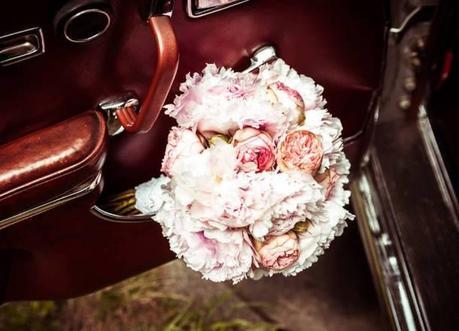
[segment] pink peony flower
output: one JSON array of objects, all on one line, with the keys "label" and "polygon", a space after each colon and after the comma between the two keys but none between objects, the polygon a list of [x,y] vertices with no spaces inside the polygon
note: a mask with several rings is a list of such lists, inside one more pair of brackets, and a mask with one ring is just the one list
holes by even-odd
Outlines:
[{"label": "pink peony flower", "polygon": [[246,232],[242,230],[228,230],[224,231],[214,230],[207,230],[196,232],[184,232],[179,235],[184,242],[185,250],[179,252],[190,267],[194,270],[199,271],[203,274],[203,278],[218,282],[229,280],[233,280],[235,283],[245,278],[252,264],[253,257],[253,253],[250,241]]},{"label": "pink peony flower", "polygon": [[299,259],[299,244],[297,235],[292,231],[279,236],[270,236],[263,242],[255,241],[255,248],[258,254],[257,258],[263,267],[276,271],[284,270],[294,264]]},{"label": "pink peony flower", "polygon": [[325,191],[325,199],[328,199],[335,184],[339,177],[339,175],[332,169],[330,169],[321,174],[316,176],[315,179],[324,189]]},{"label": "pink peony flower", "polygon": [[237,131],[236,132],[233,137],[233,145],[235,148],[237,157],[239,164],[239,169],[245,172],[258,172],[268,170],[273,167],[275,160],[275,153],[274,144],[271,137],[267,133],[253,128],[248,127]]},{"label": "pink peony flower", "polygon": [[165,155],[162,161],[161,171],[170,176],[173,167],[175,163],[179,158],[183,158],[187,157],[191,155],[198,154],[205,149],[202,143],[200,138],[190,130],[177,127],[173,127],[170,132],[168,136],[168,142],[166,148]]},{"label": "pink peony flower", "polygon": [[295,111],[295,123],[299,124],[305,121],[305,112],[306,108],[302,97],[298,91],[287,86],[281,82],[276,82],[268,85],[268,94],[273,102],[273,103],[280,102],[283,104],[288,105],[293,104]]},{"label": "pink peony flower", "polygon": [[298,130],[289,133],[281,143],[279,149],[277,159],[279,167],[282,171],[286,172],[294,170],[304,172],[313,175],[317,172],[321,165],[323,154],[322,144],[314,134],[305,130]]}]

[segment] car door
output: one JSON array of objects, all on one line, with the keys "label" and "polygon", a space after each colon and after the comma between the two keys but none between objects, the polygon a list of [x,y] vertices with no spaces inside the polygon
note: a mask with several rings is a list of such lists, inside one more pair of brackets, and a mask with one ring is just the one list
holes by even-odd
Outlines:
[{"label": "car door", "polygon": [[[346,152],[354,167],[358,165],[369,141],[382,79],[387,26],[385,1],[293,0],[199,1],[44,0],[25,3],[9,1],[0,4],[0,226],[0,300],[67,298],[87,293],[174,259],[158,225],[147,218],[125,219],[94,212],[94,208],[106,197],[133,187],[158,174],[168,132],[174,121],[158,111],[164,102],[171,101],[186,73],[200,71],[207,62],[242,70],[248,65],[251,55],[262,46],[272,46],[280,57],[300,72],[312,77],[324,87],[329,110],[343,122]],[[176,59],[175,47],[181,56],[177,68]],[[138,101],[139,113],[130,111]],[[120,105],[128,112],[118,112]]]}]

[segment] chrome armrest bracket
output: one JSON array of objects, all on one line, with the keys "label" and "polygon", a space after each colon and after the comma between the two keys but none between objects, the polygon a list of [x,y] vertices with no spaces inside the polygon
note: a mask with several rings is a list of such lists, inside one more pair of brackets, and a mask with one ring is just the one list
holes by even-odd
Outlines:
[{"label": "chrome armrest bracket", "polygon": [[4,229],[15,224],[43,213],[50,210],[81,197],[82,197],[90,193],[96,189],[102,181],[102,174],[100,171],[97,175],[89,179],[89,180],[73,189],[42,204],[31,208],[9,217],[0,220],[0,230]]}]

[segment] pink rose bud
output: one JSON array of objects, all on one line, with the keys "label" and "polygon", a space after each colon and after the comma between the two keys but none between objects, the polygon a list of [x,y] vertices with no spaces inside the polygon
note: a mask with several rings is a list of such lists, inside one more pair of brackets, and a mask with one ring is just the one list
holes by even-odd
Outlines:
[{"label": "pink rose bud", "polygon": [[315,175],[315,179],[325,190],[325,198],[328,199],[335,184],[339,177],[337,173],[333,170],[329,169],[330,170],[327,170],[323,173],[316,176]]},{"label": "pink rose bud", "polygon": [[280,144],[278,155],[278,164],[280,169],[285,172],[292,171],[300,171],[308,174],[315,175],[321,165],[323,154],[322,145],[319,139],[311,132],[304,130],[298,130],[296,131],[290,132]]},{"label": "pink rose bud", "polygon": [[263,242],[255,241],[255,248],[258,254],[257,258],[262,266],[270,270],[279,271],[283,270],[293,265],[299,259],[299,244],[297,235],[292,231],[279,236],[270,236]]},{"label": "pink rose bud", "polygon": [[173,166],[178,159],[202,152],[205,149],[199,137],[195,133],[190,130],[177,127],[173,127],[169,133],[168,140],[164,157],[162,163],[161,171],[170,177]]},{"label": "pink rose bud", "polygon": [[287,86],[281,82],[276,82],[268,85],[268,94],[270,97],[272,102],[275,103],[279,102],[285,105],[292,104],[295,106],[296,114],[296,123],[300,124],[304,122],[305,118],[305,112],[306,108],[302,97],[298,91]]},{"label": "pink rose bud", "polygon": [[249,127],[236,131],[233,137],[232,142],[235,148],[239,166],[238,164],[239,169],[245,172],[258,172],[268,170],[273,167],[275,160],[275,152],[273,140],[270,135],[265,132]]}]

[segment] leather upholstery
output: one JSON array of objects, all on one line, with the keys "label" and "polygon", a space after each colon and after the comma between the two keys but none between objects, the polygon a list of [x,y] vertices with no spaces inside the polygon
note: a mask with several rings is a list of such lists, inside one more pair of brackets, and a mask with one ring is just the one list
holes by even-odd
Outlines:
[{"label": "leather upholstery", "polygon": [[104,117],[99,113],[93,111],[84,113],[56,125],[35,132],[0,146],[0,219],[20,212],[33,205],[37,205],[69,190],[92,177],[101,170],[105,158],[106,146],[106,130]]},{"label": "leather upholstery", "polygon": [[[200,71],[205,63],[214,62],[219,65],[241,67],[255,48],[265,44],[273,44],[285,60],[299,71],[312,77],[324,87],[330,112],[343,120],[344,136],[354,141],[346,147],[353,164],[357,165],[368,134],[367,125],[373,114],[372,103],[380,87],[385,40],[384,0],[369,1],[365,0],[253,0],[245,4],[201,19],[191,19],[186,16],[183,1],[176,1],[172,21],[179,45],[181,63],[169,99],[178,91],[178,85],[189,71]],[[27,62],[0,69],[1,110],[0,143],[10,141],[29,132],[48,126],[95,107],[99,101],[111,96],[132,92],[142,98],[147,90],[156,59],[150,31],[138,14],[144,0],[132,1],[112,0],[113,25],[103,37],[85,45],[71,45],[55,37],[52,25],[53,10],[58,0],[29,1],[25,7],[21,1],[0,4],[0,34],[34,26],[42,26],[45,35],[46,53]],[[98,219],[87,211],[96,196],[81,200],[0,232],[0,249],[9,265],[8,269],[0,260],[0,271],[9,279],[5,287],[4,300],[31,298],[59,298],[83,294],[153,267],[172,258],[157,224],[111,224]],[[105,182],[104,195],[132,187],[158,174],[168,132],[174,121],[161,113],[155,126],[149,133],[141,135],[125,134],[111,138],[104,170]]]}]

